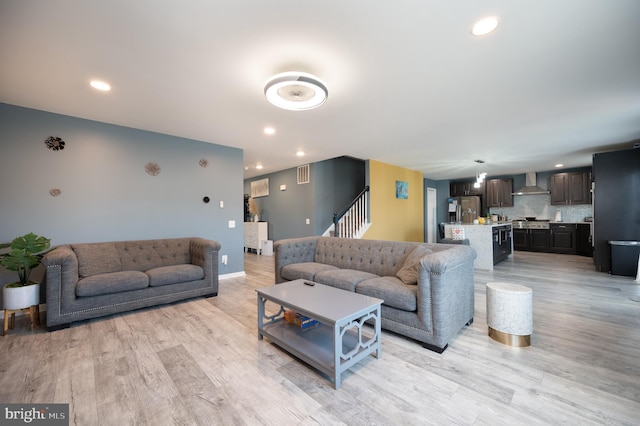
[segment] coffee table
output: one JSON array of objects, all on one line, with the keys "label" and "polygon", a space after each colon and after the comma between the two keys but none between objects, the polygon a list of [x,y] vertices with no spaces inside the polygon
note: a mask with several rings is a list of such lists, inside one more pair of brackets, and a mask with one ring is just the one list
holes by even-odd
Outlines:
[{"label": "coffee table", "polygon": [[[264,336],[293,355],[326,374],[332,379],[336,390],[341,386],[341,374],[356,363],[374,352],[377,359],[381,358],[381,305],[383,300],[303,280],[302,279],[258,289],[258,339],[262,340]],[[287,308],[314,319],[320,322],[315,326],[304,329],[284,321],[283,315]],[[273,315],[267,315],[265,307],[267,301],[280,305],[279,311]],[[366,320],[373,323],[372,329],[364,327]]]}]

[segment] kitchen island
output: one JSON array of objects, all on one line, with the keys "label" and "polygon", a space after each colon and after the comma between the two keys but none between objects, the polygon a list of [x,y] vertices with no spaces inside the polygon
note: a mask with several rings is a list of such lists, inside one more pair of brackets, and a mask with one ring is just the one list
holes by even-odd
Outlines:
[{"label": "kitchen island", "polygon": [[474,264],[474,268],[486,270],[494,270],[494,265],[505,259],[513,257],[513,249],[512,226],[511,222],[499,222],[494,224],[458,224],[452,223],[444,225],[445,231],[445,238],[451,238],[453,229],[458,227],[464,229],[464,238],[469,240],[470,246],[476,249],[477,257]]}]

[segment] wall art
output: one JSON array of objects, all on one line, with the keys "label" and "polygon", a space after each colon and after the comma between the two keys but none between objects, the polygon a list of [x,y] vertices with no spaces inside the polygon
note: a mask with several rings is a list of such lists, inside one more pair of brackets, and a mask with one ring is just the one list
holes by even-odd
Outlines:
[{"label": "wall art", "polygon": [[56,137],[50,136],[44,142],[46,146],[50,149],[55,151],[62,150],[64,149],[65,145],[65,141],[63,141],[60,137]]},{"label": "wall art", "polygon": [[396,198],[399,199],[408,199],[408,182],[404,181],[396,181]]},{"label": "wall art", "polygon": [[145,165],[145,169],[148,174],[152,176],[155,176],[159,174],[161,169],[160,166],[156,163],[150,162]]},{"label": "wall art", "polygon": [[255,198],[256,197],[261,197],[269,195],[269,178],[265,178],[263,179],[251,182],[251,197]]}]

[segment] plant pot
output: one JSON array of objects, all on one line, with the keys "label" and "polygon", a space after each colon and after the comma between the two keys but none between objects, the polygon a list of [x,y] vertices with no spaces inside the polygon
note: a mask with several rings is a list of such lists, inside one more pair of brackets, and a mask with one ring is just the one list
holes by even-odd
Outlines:
[{"label": "plant pot", "polygon": [[3,301],[4,309],[15,310],[23,309],[35,305],[39,305],[40,297],[40,283],[35,283],[26,286],[16,287],[9,287],[6,284],[3,288]]}]

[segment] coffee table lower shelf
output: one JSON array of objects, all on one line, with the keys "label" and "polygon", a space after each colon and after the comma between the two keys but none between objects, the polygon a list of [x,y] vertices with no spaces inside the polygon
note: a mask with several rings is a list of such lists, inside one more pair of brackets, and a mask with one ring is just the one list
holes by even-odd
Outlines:
[{"label": "coffee table lower shelf", "polygon": [[[330,326],[320,323],[308,329],[302,329],[283,320],[279,320],[265,325],[259,330],[259,337],[265,336],[291,354],[329,376],[333,380],[336,390],[341,386],[341,374],[356,363],[380,348],[378,339],[370,345],[364,348],[360,347],[360,341],[356,332],[346,331],[342,336],[342,344],[336,343],[334,348],[334,328]],[[350,353],[354,351],[357,352],[347,359],[342,359],[344,352]],[[376,352],[376,357],[380,356]],[[338,364],[336,368],[336,358]]]}]

